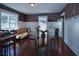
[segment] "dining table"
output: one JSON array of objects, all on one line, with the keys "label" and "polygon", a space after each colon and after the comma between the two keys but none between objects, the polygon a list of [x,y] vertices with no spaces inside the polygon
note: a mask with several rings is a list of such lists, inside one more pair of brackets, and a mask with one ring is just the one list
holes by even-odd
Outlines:
[{"label": "dining table", "polygon": [[[13,54],[15,57],[16,53],[16,35],[15,34],[13,35],[8,35],[4,37],[1,37],[0,35],[0,55],[3,56],[4,56],[6,52],[4,51],[5,47],[3,46],[7,46],[10,47],[8,46],[13,45]],[[5,44],[6,42],[7,44]],[[8,42],[9,43],[7,43],[7,42]]]}]

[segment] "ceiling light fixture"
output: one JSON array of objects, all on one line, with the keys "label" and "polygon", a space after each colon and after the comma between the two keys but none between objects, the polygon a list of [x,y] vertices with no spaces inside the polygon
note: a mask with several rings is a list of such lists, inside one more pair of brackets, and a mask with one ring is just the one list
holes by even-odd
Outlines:
[{"label": "ceiling light fixture", "polygon": [[32,7],[35,6],[35,3],[29,3],[31,7],[32,5]]}]

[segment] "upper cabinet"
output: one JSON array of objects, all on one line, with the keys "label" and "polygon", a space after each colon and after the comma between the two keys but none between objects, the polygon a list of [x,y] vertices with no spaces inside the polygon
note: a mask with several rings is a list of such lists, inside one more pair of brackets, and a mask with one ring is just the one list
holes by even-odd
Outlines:
[{"label": "upper cabinet", "polygon": [[70,3],[66,5],[65,10],[65,18],[67,19],[68,18],[79,14],[79,4],[77,3]]},{"label": "upper cabinet", "polygon": [[54,14],[49,14],[48,17],[48,21],[50,22],[57,21],[60,15],[59,13],[52,13]]},{"label": "upper cabinet", "polygon": [[28,15],[27,18],[26,22],[37,22],[38,20],[38,15]]},{"label": "upper cabinet", "polygon": [[23,21],[26,22],[26,18],[27,16],[23,14],[19,14],[19,21]]},{"label": "upper cabinet", "polygon": [[76,14],[79,15],[79,3],[77,3],[76,10],[77,8]]}]

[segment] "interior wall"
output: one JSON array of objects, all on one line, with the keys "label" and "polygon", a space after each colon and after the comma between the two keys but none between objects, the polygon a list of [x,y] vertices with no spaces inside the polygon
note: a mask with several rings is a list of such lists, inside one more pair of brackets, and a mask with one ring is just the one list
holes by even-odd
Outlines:
[{"label": "interior wall", "polygon": [[61,22],[48,22],[48,25],[49,37],[51,37],[55,35],[55,28],[58,28],[59,30],[59,36],[63,37],[62,36],[61,32],[62,34],[61,29]]},{"label": "interior wall", "polygon": [[65,36],[64,34],[64,40],[67,45],[71,48],[76,55],[79,55],[79,16],[77,16],[70,18],[65,20],[64,28],[65,27],[64,29],[65,33],[64,31]]},{"label": "interior wall", "polygon": [[18,21],[18,25],[17,23],[18,27],[18,29],[21,28],[26,28],[26,22],[22,21]]},{"label": "interior wall", "polygon": [[38,22],[26,22],[26,27],[31,29],[31,34],[34,36],[32,37],[36,37],[37,36],[37,32]]}]

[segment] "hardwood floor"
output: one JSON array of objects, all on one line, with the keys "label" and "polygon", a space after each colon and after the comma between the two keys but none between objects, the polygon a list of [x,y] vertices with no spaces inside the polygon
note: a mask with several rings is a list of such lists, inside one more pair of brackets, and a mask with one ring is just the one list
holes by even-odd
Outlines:
[{"label": "hardwood floor", "polygon": [[[56,42],[53,41],[52,45],[51,43],[52,47],[51,49],[49,44],[48,47],[44,46],[46,47],[41,47],[37,48],[39,47],[35,48],[34,43],[35,42],[31,41],[31,45],[28,45],[28,40],[24,39],[26,40],[21,41],[17,43],[17,56],[75,56],[75,55],[71,49],[64,43],[62,39],[59,39],[58,44],[59,45],[53,44]],[[57,47],[58,45],[58,49]]]}]

